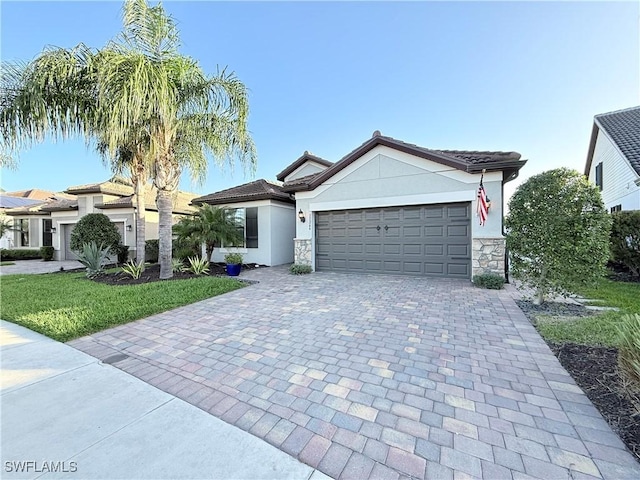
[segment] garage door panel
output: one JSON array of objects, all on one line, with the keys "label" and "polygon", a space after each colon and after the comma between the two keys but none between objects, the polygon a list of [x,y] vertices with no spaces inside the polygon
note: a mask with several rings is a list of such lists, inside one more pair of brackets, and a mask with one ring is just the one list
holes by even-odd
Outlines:
[{"label": "garage door panel", "polygon": [[430,237],[442,237],[444,234],[444,227],[442,226],[427,226],[424,228],[425,234],[425,236]]},{"label": "garage door panel", "polygon": [[316,217],[317,233],[316,240],[316,267],[321,270],[443,276],[470,278],[470,242],[470,204],[451,204],[377,208],[338,212],[317,212]]}]

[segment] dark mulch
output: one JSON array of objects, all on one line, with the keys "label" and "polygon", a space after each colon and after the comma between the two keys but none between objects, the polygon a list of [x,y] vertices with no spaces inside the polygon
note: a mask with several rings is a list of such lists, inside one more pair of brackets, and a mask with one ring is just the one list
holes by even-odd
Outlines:
[{"label": "dark mulch", "polygon": [[[160,264],[153,264],[146,267],[144,272],[138,280],[133,278],[128,274],[121,271],[113,273],[108,273],[100,275],[93,280],[95,281],[111,285],[134,285],[152,282],[161,281],[159,277],[160,271]],[[224,263],[211,263],[209,269],[209,276],[226,276],[226,269]],[[174,272],[173,277],[164,281],[178,280],[201,277],[203,275],[197,275],[187,272]],[[262,265],[250,264],[242,265],[242,270],[251,270],[257,268],[266,268]]]},{"label": "dark mulch", "polygon": [[[547,342],[563,366],[571,375],[609,424],[640,462],[640,405],[634,405],[628,392],[625,388],[617,364],[617,348]],[[599,314],[580,305],[555,302],[546,302],[541,305],[535,305],[530,301],[516,301],[518,305],[530,321],[535,325],[535,314],[543,314],[555,316],[583,317]]]},{"label": "dark mulch", "polygon": [[549,342],[550,347],[561,363],[587,395],[609,424],[640,462],[640,407],[635,405],[626,392],[619,373],[617,363],[617,348],[591,346],[571,344],[558,344]]}]

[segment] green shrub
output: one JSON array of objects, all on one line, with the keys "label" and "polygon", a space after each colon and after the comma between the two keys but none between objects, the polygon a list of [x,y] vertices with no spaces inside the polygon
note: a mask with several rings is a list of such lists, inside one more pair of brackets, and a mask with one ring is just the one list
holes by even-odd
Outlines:
[{"label": "green shrub", "polygon": [[110,253],[117,255],[119,246],[121,243],[121,236],[116,226],[110,220],[107,216],[101,213],[92,213],[84,216],[79,220],[73,229],[71,236],[70,249],[76,252],[84,252],[84,244],[89,244],[93,242],[97,245],[102,245],[107,248]]},{"label": "green shrub", "polygon": [[197,275],[209,274],[209,261],[204,257],[188,257],[189,266],[187,270]]},{"label": "green shrub", "polygon": [[159,239],[153,239],[151,240],[146,240],[145,245],[145,261],[153,263],[157,263],[159,255]]},{"label": "green shrub", "polygon": [[482,274],[473,276],[473,282],[477,287],[489,289],[502,289],[506,280],[502,276],[495,274],[488,273],[490,274]]},{"label": "green shrub", "polygon": [[36,249],[0,249],[0,258],[5,261],[14,260],[21,260],[38,259],[42,258],[40,250]]},{"label": "green shrub", "polygon": [[229,253],[224,256],[225,263],[235,265],[244,263],[243,262],[243,258],[242,254],[238,253]]},{"label": "green shrub", "polygon": [[312,269],[310,265],[294,264],[292,264],[289,269],[290,273],[295,275],[308,274],[312,272]]},{"label": "green shrub", "polygon": [[634,389],[640,389],[640,314],[623,315],[622,321],[618,327],[619,334],[618,363],[622,374],[634,387]]},{"label": "green shrub", "polygon": [[143,269],[143,262],[136,263],[132,260],[129,260],[122,268],[123,272],[130,275],[133,279],[139,279],[142,273]]},{"label": "green shrub", "polygon": [[633,211],[620,211],[612,213],[612,225],[610,241],[612,260],[627,267],[632,274],[636,276],[640,276],[640,209]]},{"label": "green shrub", "polygon": [[54,247],[50,246],[44,246],[40,248],[40,254],[43,260],[45,261],[49,261],[53,260],[54,254]]},{"label": "green shrub", "polygon": [[183,260],[175,258],[172,258],[172,272],[175,273],[180,273],[185,271],[185,266]]},{"label": "green shrub", "polygon": [[91,279],[101,274],[104,270],[104,265],[109,254],[109,247],[105,247],[102,245],[99,246],[94,242],[83,244],[82,250],[78,254],[78,259],[86,268],[86,276]]},{"label": "green shrub", "polygon": [[128,261],[129,251],[129,246],[123,244],[119,244],[117,248],[117,259],[118,263],[123,264]]},{"label": "green shrub", "polygon": [[172,244],[172,258],[178,258],[176,259],[186,260],[190,257],[199,257],[201,254],[201,249],[200,245],[194,243],[186,239],[174,238]]}]

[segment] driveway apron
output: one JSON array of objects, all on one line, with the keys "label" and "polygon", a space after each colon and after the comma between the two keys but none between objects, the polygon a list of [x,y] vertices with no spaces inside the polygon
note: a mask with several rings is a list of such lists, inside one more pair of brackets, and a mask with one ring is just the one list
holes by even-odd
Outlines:
[{"label": "driveway apron", "polygon": [[456,478],[517,479],[640,478],[640,466],[561,365],[506,291],[479,290],[465,280],[320,273],[292,277],[283,267],[244,272],[242,277],[260,282],[239,290],[73,341],[70,345],[109,363],[256,436],[334,478],[398,478],[441,479]]}]

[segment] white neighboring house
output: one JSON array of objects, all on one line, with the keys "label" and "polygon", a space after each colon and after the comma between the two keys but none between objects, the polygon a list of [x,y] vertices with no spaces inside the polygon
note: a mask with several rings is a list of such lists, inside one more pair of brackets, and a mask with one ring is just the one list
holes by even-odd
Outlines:
[{"label": "white neighboring house", "polygon": [[640,106],[622,110],[596,115],[594,121],[584,174],[600,188],[605,207],[611,212],[623,210],[640,210]]},{"label": "white neighboring house", "polygon": [[8,217],[5,212],[8,209],[31,206],[42,203],[42,201],[37,199],[16,197],[2,194],[4,195],[0,195],[0,222],[10,225],[11,230],[7,230],[0,238],[0,248],[5,249],[12,249],[15,243],[14,240],[14,222],[12,217]]}]

